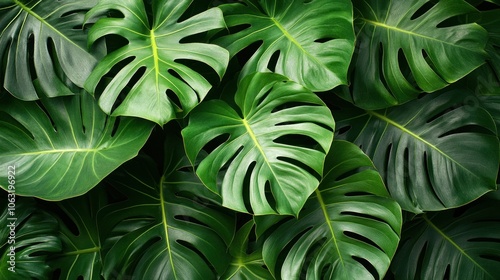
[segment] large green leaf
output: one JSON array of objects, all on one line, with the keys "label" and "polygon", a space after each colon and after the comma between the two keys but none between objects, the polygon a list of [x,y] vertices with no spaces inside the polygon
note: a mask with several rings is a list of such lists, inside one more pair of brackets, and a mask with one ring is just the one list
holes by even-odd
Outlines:
[{"label": "large green leaf", "polygon": [[438,280],[445,279],[455,280],[464,279],[497,279],[500,274],[500,219],[498,215],[498,201],[491,201],[484,200],[472,207],[468,206],[454,210],[425,214],[406,224],[403,230],[401,244],[392,264],[392,268],[397,279],[434,279]]},{"label": "large green leaf", "polygon": [[[222,196],[224,206],[243,212],[252,212],[259,215],[276,213],[297,215],[308,197],[319,184],[318,177],[322,175],[324,158],[329,149],[333,136],[334,121],[329,110],[317,96],[302,86],[278,74],[264,73],[256,73],[242,80],[235,95],[236,109],[221,100],[205,102],[195,109],[190,116],[189,124],[182,132],[188,157],[193,163],[202,149],[219,144],[199,165],[196,172],[206,186],[214,192]],[[302,143],[294,143],[301,138],[305,138],[319,147],[314,149]],[[217,174],[226,171],[222,185],[217,185]]]},{"label": "large green leaf", "polygon": [[463,77],[485,62],[486,56],[485,47],[488,37],[487,32],[480,26],[474,23],[447,26],[440,24],[453,17],[477,11],[474,7],[462,0],[443,0],[439,1],[419,0],[396,1],[354,0],[356,18],[355,24],[359,30],[357,37],[358,51],[353,67],[352,99],[355,104],[363,108],[372,110],[385,108],[414,99],[423,91],[432,92],[441,89]]},{"label": "large green leaf", "polygon": [[231,280],[270,280],[274,278],[266,268],[262,256],[262,244],[256,248],[250,245],[252,232],[254,229],[254,221],[249,221],[240,228],[232,242],[229,251],[233,259],[232,260],[230,265],[223,275],[218,279]]},{"label": "large green leaf", "polygon": [[[99,108],[96,101],[87,93],[83,92],[79,95],[54,98],[45,98],[38,102],[23,102],[10,97],[3,98],[0,110],[0,170],[7,170],[8,166],[15,166],[17,174],[16,191],[19,195],[33,196],[49,200],[59,200],[84,194],[120,165],[136,155],[147,139],[152,129],[153,124],[139,119],[118,119],[106,116]],[[7,189],[7,173],[0,173],[0,187]]]},{"label": "large green leaf", "polygon": [[220,6],[223,12],[228,27],[242,30],[216,40],[215,42],[228,49],[232,56],[254,43],[262,42],[259,47],[242,69],[241,78],[254,72],[262,72],[270,69],[278,73],[282,74],[314,91],[323,91],[331,89],[341,84],[347,84],[347,72],[354,48],[354,37],[352,7],[351,1],[340,0],[284,1],[278,0],[246,0],[241,3],[228,4]]},{"label": "large green leaf", "polygon": [[[128,40],[128,44],[109,54],[98,64],[87,81],[86,88],[94,93],[98,84],[113,67],[120,67],[118,72],[104,90],[99,99],[99,104],[104,111],[109,114],[141,117],[163,125],[178,115],[183,116],[196,106],[205,96],[211,87],[210,83],[199,73],[187,66],[184,60],[192,60],[206,64],[215,70],[220,78],[224,74],[229,58],[228,51],[216,45],[197,43],[181,43],[184,38],[207,31],[225,27],[222,13],[218,8],[214,8],[182,21],[178,21],[191,3],[191,0],[152,0],[153,21],[149,22],[144,0],[102,0],[87,15],[88,19],[109,11],[118,11],[124,16],[118,15],[114,18],[99,19],[89,32],[89,40],[91,44],[103,36],[115,34]],[[118,105],[117,98],[127,85],[132,87],[125,97]],[[173,92],[173,96],[168,96],[169,91]]]},{"label": "large green leaf", "polygon": [[468,102],[477,98],[468,90],[451,90],[432,94],[400,106],[382,111],[366,111],[336,103],[344,109],[335,113],[340,138],[351,141],[360,146],[372,159],[385,180],[390,193],[401,205],[404,209],[417,213],[422,211],[439,210],[463,205],[496,188],[496,177],[499,159],[499,145],[494,121],[488,112],[477,104],[471,107]]},{"label": "large green leaf", "polygon": [[309,199],[297,219],[291,219],[280,224],[271,234],[264,244],[263,257],[271,272],[284,279],[382,279],[389,267],[392,258],[398,245],[402,221],[401,209],[397,203],[389,197],[382,180],[369,158],[354,144],[343,141],[334,141],[330,153],[327,157],[325,165],[325,175],[319,187]]},{"label": "large green leaf", "polygon": [[157,174],[157,167],[150,159],[140,157],[129,162],[110,176],[110,183],[126,196],[126,200],[104,207],[100,213],[100,232],[114,243],[106,255],[104,262],[104,279],[130,277],[134,279],[188,279],[193,280],[214,279],[225,271],[230,259],[227,250],[235,231],[234,216],[215,204],[217,198],[203,186],[190,167],[189,161],[185,157],[180,139],[175,143],[170,143],[166,146],[165,169],[163,176]]},{"label": "large green leaf", "polygon": [[[97,62],[96,58],[87,51],[86,42],[87,36],[82,27],[84,19],[85,12],[95,5],[98,1],[63,0],[59,1],[49,0],[32,1],[24,0],[0,0],[0,74],[0,81],[3,81],[5,88],[16,97],[25,100],[36,100],[42,94],[34,87],[33,82],[37,78],[46,96],[52,96],[69,95],[74,94],[65,86],[64,79],[69,78],[75,85],[82,86]],[[62,76],[58,69],[62,69]]]},{"label": "large green leaf", "polygon": [[[37,209],[34,199],[21,198],[15,196],[15,191],[8,195],[6,192],[0,191],[2,198],[1,214],[0,219],[2,223],[0,230],[0,279],[18,280],[33,279],[49,279],[50,267],[46,264],[46,260],[50,253],[61,251],[61,241],[56,237],[57,222],[52,216],[45,212]],[[14,271],[9,270],[10,266],[12,261]],[[11,250],[10,246],[15,247],[13,254]],[[11,223],[15,223],[15,228],[11,227]]]},{"label": "large green leaf", "polygon": [[[62,244],[62,251],[51,255],[48,262],[54,273],[51,280],[63,279],[78,279],[82,278],[86,280],[100,280],[102,269],[102,259],[101,261],[102,250],[99,232],[97,226],[97,213],[106,203],[106,195],[103,188],[97,187],[85,195],[63,201],[58,203],[53,215],[57,217],[59,222],[59,228],[57,235]],[[49,205],[55,206],[52,202]]]}]

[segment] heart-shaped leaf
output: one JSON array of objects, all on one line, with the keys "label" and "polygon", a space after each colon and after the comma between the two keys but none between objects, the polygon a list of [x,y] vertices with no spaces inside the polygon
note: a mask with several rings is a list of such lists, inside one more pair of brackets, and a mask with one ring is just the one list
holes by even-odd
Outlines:
[{"label": "heart-shaped leaf", "polygon": [[[11,94],[23,100],[37,100],[41,93],[35,88],[33,81],[37,79],[44,93],[49,96],[73,95],[72,91],[65,86],[64,79],[69,78],[74,84],[83,87],[85,81],[98,61],[95,56],[87,51],[86,43],[87,37],[82,27],[85,13],[98,2],[94,0],[83,1],[75,0],[62,0],[58,1],[50,0],[31,1],[23,0],[2,0],[0,4],[0,61],[5,62],[5,69],[0,62],[0,70],[5,74],[0,74],[0,80]],[[59,73],[60,68],[63,74]]]},{"label": "heart-shaped leaf", "polygon": [[401,245],[394,259],[392,268],[397,279],[497,279],[500,274],[500,220],[498,216],[498,201],[481,200],[480,204],[466,206],[458,209],[436,213],[428,213],[418,217],[405,225],[402,235]]},{"label": "heart-shaped leaf", "polygon": [[214,279],[225,271],[230,260],[227,250],[235,231],[234,216],[215,203],[214,194],[205,189],[190,167],[190,163],[184,155],[182,144],[180,140],[167,142],[165,161],[166,166],[163,176],[157,174],[157,167],[149,158],[139,157],[127,163],[109,177],[110,183],[121,193],[125,194],[126,200],[109,205],[100,211],[100,232],[113,243],[105,257],[103,274],[106,279],[114,278],[123,279],[127,277],[135,279],[188,279],[193,280]]},{"label": "heart-shaped leaf", "polygon": [[319,187],[309,199],[297,218],[281,222],[264,243],[263,257],[265,262],[278,279],[382,279],[388,269],[399,242],[402,220],[401,210],[398,204],[389,197],[382,180],[369,158],[354,144],[343,141],[334,141],[330,153],[327,157],[325,165],[325,175]]},{"label": "heart-shaped leaf", "polygon": [[[222,13],[218,8],[214,8],[179,22],[180,18],[192,2],[191,0],[152,0],[153,21],[149,22],[144,0],[102,0],[86,16],[90,18],[111,11],[118,11],[123,15],[98,20],[89,33],[89,42],[93,43],[103,36],[115,34],[128,40],[128,44],[108,54],[93,71],[86,84],[86,89],[94,93],[98,84],[113,67],[120,67],[118,72],[104,90],[98,103],[105,112],[114,116],[123,115],[141,117],[162,125],[179,115],[184,116],[203,99],[211,87],[210,83],[199,73],[187,66],[184,60],[192,60],[206,64],[215,70],[220,78],[224,74],[229,58],[228,51],[216,45],[197,43],[181,43],[186,37],[211,30],[225,27]],[[118,104],[117,99],[126,86],[132,86],[125,98]],[[174,95],[168,96],[170,90]]]},{"label": "heart-shaped leaf", "polygon": [[356,105],[369,110],[380,109],[403,103],[416,98],[422,91],[431,92],[441,89],[463,77],[484,63],[487,56],[485,50],[488,34],[482,27],[474,23],[447,26],[443,24],[447,19],[477,11],[474,7],[462,0],[442,0],[437,2],[426,0],[389,1],[367,0],[354,0],[356,19],[355,24],[359,31],[357,36],[358,52],[353,67],[352,99]]},{"label": "heart-shaped leaf", "polygon": [[262,42],[242,69],[240,77],[244,77],[254,72],[263,72],[269,69],[277,73],[282,74],[314,91],[323,91],[331,89],[341,84],[347,84],[347,72],[354,48],[354,37],[352,7],[351,1],[340,0],[284,1],[278,0],[245,0],[240,3],[229,4],[220,6],[223,12],[228,27],[242,30],[215,40],[214,42],[228,49],[232,57],[254,43]]},{"label": "heart-shaped leaf", "polygon": [[[243,212],[252,212],[259,215],[276,213],[297,215],[308,197],[320,183],[318,179],[322,174],[324,159],[333,139],[334,122],[330,111],[318,97],[306,88],[278,74],[266,73],[256,73],[242,80],[235,95],[236,109],[221,100],[205,102],[192,112],[188,125],[182,132],[188,157],[193,163],[202,149],[219,144],[199,165],[196,172],[206,186],[214,192],[222,196],[224,206]],[[227,165],[227,170],[221,185],[217,185],[217,175],[223,171]],[[304,138],[305,143],[295,142]]]},{"label": "heart-shaped leaf", "polygon": [[495,124],[490,114],[477,103],[471,107],[469,101],[478,100],[472,93],[463,89],[451,89],[447,91],[432,94],[400,106],[380,111],[361,110],[342,103],[335,103],[343,109],[335,113],[338,126],[338,137],[353,142],[361,147],[374,162],[384,179],[391,194],[405,210],[416,212],[441,210],[466,204],[487,192],[496,189],[496,176],[499,165],[499,147]]},{"label": "heart-shaped leaf", "polygon": [[[146,141],[153,127],[152,123],[137,119],[118,119],[106,116],[99,108],[96,101],[85,91],[78,95],[55,98],[45,98],[38,102],[23,102],[7,96],[1,100],[0,115],[0,170],[7,170],[8,166],[15,166],[17,174],[16,191],[19,195],[33,196],[49,200],[60,200],[80,195],[88,191],[120,165],[135,156]],[[0,173],[0,186],[7,190],[8,182],[7,173]]]}]

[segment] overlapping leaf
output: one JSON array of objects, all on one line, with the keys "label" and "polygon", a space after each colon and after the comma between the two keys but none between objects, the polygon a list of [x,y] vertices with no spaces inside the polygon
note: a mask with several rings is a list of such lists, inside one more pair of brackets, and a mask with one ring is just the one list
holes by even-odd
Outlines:
[{"label": "overlapping leaf", "polygon": [[[8,195],[2,191],[2,203],[0,221],[2,221],[2,225],[0,229],[0,279],[24,280],[25,279],[48,279],[50,268],[46,262],[47,257],[53,253],[61,251],[61,241],[56,237],[57,227],[57,222],[52,216],[45,212],[37,209],[33,199],[29,199],[17,197]],[[12,263],[14,271],[8,270],[11,266],[11,257],[13,257]],[[15,247],[13,255],[9,247]],[[15,223],[15,228],[11,228],[11,223]],[[9,201],[12,205],[7,205]]]},{"label": "overlapping leaf", "polygon": [[[75,85],[82,86],[97,62],[93,54],[89,53],[86,46],[87,36],[83,29],[84,14],[98,2],[94,0],[85,1],[73,0],[63,0],[59,1],[47,0],[34,1],[22,0],[1,0],[0,5],[0,63],[0,80],[11,94],[23,100],[36,100],[42,93],[35,89],[33,82],[37,78],[46,96],[52,96],[69,95],[74,94],[65,86],[64,79],[69,78]],[[58,70],[62,69],[62,75]]]},{"label": "overlapping leaf", "polygon": [[[192,112],[188,126],[182,131],[187,154],[190,160],[194,162],[201,150],[212,145],[218,145],[209,155],[200,162],[196,172],[207,187],[222,196],[224,206],[243,212],[252,212],[259,215],[275,213],[297,215],[308,197],[317,187],[319,182],[318,177],[322,175],[324,158],[329,149],[333,136],[334,121],[330,111],[318,97],[302,86],[278,74],[264,73],[256,73],[242,80],[235,95],[235,101],[238,108],[233,108],[225,102],[218,100],[205,102]],[[226,172],[221,186],[217,185],[217,174]],[[297,139],[305,138],[313,145],[293,142]],[[314,149],[316,145],[320,148]]]},{"label": "overlapping leaf", "polygon": [[[60,200],[83,194],[89,190],[116,168],[136,155],[147,139],[154,125],[146,121],[137,119],[116,119],[105,115],[99,108],[96,101],[87,93],[83,92],[75,96],[42,99],[40,103],[34,102],[24,102],[8,97],[1,99],[0,116],[0,169],[7,170],[8,166],[15,166],[17,174],[16,191],[19,195],[33,196],[49,200]],[[7,173],[0,173],[0,187],[7,189]]]},{"label": "overlapping leaf", "polygon": [[325,165],[325,175],[319,187],[309,199],[297,219],[291,219],[280,224],[271,234],[264,244],[263,256],[265,262],[278,279],[382,279],[389,267],[392,258],[398,245],[402,221],[401,210],[398,204],[389,197],[382,180],[369,158],[355,145],[342,141],[334,141],[330,153],[327,157]]},{"label": "overlapping leaf", "polygon": [[436,3],[426,0],[392,1],[383,1],[372,0],[366,1],[354,0],[356,19],[355,24],[359,31],[357,37],[358,51],[353,68],[352,99],[356,105],[371,110],[385,108],[414,99],[423,91],[432,92],[441,89],[463,77],[484,63],[486,58],[485,48],[488,37],[487,32],[480,26],[474,23],[446,26],[439,25],[453,17],[476,11],[474,7],[462,0],[443,0]]},{"label": "overlapping leaf", "polygon": [[278,0],[246,0],[241,3],[228,4],[220,6],[223,12],[228,27],[235,29],[244,29],[216,40],[215,42],[228,49],[232,57],[254,43],[262,42],[242,69],[241,78],[254,72],[261,72],[271,69],[277,73],[282,74],[314,91],[323,91],[331,89],[341,84],[347,84],[347,72],[354,48],[354,32],[352,22],[352,5],[350,1],[341,0],[284,1]]},{"label": "overlapping leaf", "polygon": [[495,124],[490,114],[477,103],[470,107],[469,101],[477,100],[475,96],[466,90],[460,89],[432,94],[401,106],[381,111],[364,111],[337,102],[343,109],[335,114],[338,125],[339,137],[351,141],[360,146],[372,159],[385,180],[390,193],[405,209],[417,213],[422,211],[439,210],[463,205],[496,188],[496,175],[498,170],[499,150]]},{"label": "overlapping leaf", "polygon": [[225,271],[230,259],[227,250],[235,231],[234,216],[223,211],[221,207],[216,205],[215,195],[204,188],[194,173],[189,171],[189,162],[185,157],[180,138],[177,143],[167,144],[165,161],[166,167],[163,176],[157,174],[155,165],[150,159],[139,157],[127,163],[110,177],[111,184],[126,196],[126,200],[111,205],[101,210],[101,233],[109,238],[113,244],[105,256],[103,276],[107,279],[114,278],[123,279],[127,277],[135,279],[190,279],[195,280],[214,279]]},{"label": "overlapping leaf", "polygon": [[[94,93],[98,84],[111,69],[119,67],[118,72],[104,90],[99,99],[99,105],[107,114],[142,117],[162,125],[177,116],[184,116],[203,99],[211,87],[210,83],[197,71],[187,66],[184,60],[192,60],[206,64],[215,70],[220,77],[224,74],[229,58],[227,51],[219,46],[201,43],[181,43],[184,38],[207,31],[225,27],[221,11],[217,8],[211,9],[180,22],[180,18],[193,1],[187,0],[152,0],[153,21],[149,22],[144,0],[102,0],[87,14],[88,18],[110,11],[119,11],[123,16],[101,19],[89,31],[89,42],[93,43],[100,38],[113,33],[127,39],[128,44],[109,54],[99,63],[86,83],[86,88]],[[125,98],[119,102],[117,100],[121,91],[128,86],[132,86]],[[173,92],[173,96],[168,95],[169,91]]]},{"label": "overlapping leaf", "polygon": [[429,213],[419,217],[409,223],[403,231],[401,245],[394,259],[392,268],[397,279],[497,279],[500,274],[500,220],[498,216],[498,201],[490,201],[484,200],[479,204],[472,207],[435,213]]}]

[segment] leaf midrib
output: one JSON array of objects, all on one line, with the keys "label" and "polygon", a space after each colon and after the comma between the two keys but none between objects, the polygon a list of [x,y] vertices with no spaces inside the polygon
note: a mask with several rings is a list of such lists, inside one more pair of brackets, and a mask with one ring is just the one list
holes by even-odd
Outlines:
[{"label": "leaf midrib", "polygon": [[336,250],[340,260],[343,267],[345,267],[344,261],[341,254],[335,233],[333,229],[333,227],[331,223],[330,217],[326,208],[326,205],[322,197],[322,195],[318,188],[317,190],[316,188],[315,193],[319,203],[327,225],[331,234],[335,247]]},{"label": "leaf midrib", "polygon": [[178,279],[173,259],[171,245],[170,247],[169,232],[167,221],[166,207],[165,204],[163,186],[165,181],[165,177],[163,175],[162,177],[159,184],[160,192],[160,202],[162,218],[162,223],[164,228],[165,236],[165,241],[167,245],[167,248],[169,259],[170,264],[174,275],[174,279]]},{"label": "leaf midrib", "polygon": [[402,33],[409,34],[407,35],[423,38],[427,40],[430,40],[438,42],[442,44],[445,44],[450,46],[454,48],[459,48],[464,49],[471,52],[480,52],[476,49],[470,49],[463,46],[454,44],[446,41],[439,40],[435,38],[424,35],[407,30],[399,28],[395,26],[388,25],[384,23],[371,20],[365,18],[361,18],[359,19],[367,23],[376,27],[381,27],[390,30]]},{"label": "leaf midrib", "polygon": [[468,259],[482,271],[492,279],[495,278],[479,264],[469,255],[456,243],[447,235],[439,228],[424,214],[422,217],[425,222],[434,230],[448,242],[453,246],[464,256]]}]

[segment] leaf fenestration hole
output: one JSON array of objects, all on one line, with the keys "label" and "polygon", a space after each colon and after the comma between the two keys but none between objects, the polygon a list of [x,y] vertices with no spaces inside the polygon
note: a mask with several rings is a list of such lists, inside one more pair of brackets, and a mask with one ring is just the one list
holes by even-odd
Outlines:
[{"label": "leaf fenestration hole", "polygon": [[[186,241],[178,239],[178,240],[175,241],[182,246],[183,246],[196,253],[210,269],[212,271],[213,275],[217,275],[217,272],[215,268],[205,255],[192,244]],[[211,277],[207,276],[205,277],[209,278]]]},{"label": "leaf fenestration hole", "polygon": [[278,51],[275,51],[271,57],[270,57],[267,68],[272,72],[275,72],[277,63],[280,56],[280,50],[276,50]]},{"label": "leaf fenestration hole", "polygon": [[209,154],[211,153],[217,148],[229,140],[231,135],[228,133],[224,133],[213,138],[208,142],[205,145],[202,149],[208,153]]},{"label": "leaf fenestration hole", "polygon": [[313,42],[318,43],[324,43],[335,39],[337,38],[331,37],[324,37],[317,39]]},{"label": "leaf fenestration hole", "polygon": [[271,186],[269,181],[266,181],[264,191],[265,189],[265,193],[266,199],[270,206],[274,209],[276,209],[276,205],[277,203],[275,198],[272,192]]},{"label": "leaf fenestration hole", "polygon": [[182,110],[182,105],[179,98],[176,93],[174,93],[171,89],[167,89],[165,92],[166,95],[169,101],[173,103],[176,108],[176,110]]},{"label": "leaf fenestration hole", "polygon": [[278,156],[277,158],[278,160],[286,162],[296,166],[312,175],[319,181],[321,181],[322,176],[312,168],[308,166],[304,163],[298,160],[286,157]]},{"label": "leaf fenestration hole", "polygon": [[371,274],[372,274],[375,280],[380,280],[380,277],[375,267],[367,260],[363,258],[356,256],[352,256],[352,260],[353,259],[359,263]]},{"label": "leaf fenestration hole", "polygon": [[[252,191],[250,187],[251,181],[251,176],[253,172],[256,165],[256,162],[252,162],[248,167],[248,168],[243,181],[242,196],[245,208],[249,213],[253,213],[252,207],[250,201],[250,192]],[[267,197],[267,192],[266,194],[266,199]]]},{"label": "leaf fenestration hole", "polygon": [[435,6],[436,3],[433,1],[427,1],[411,16],[410,20],[415,20],[426,13]]}]

